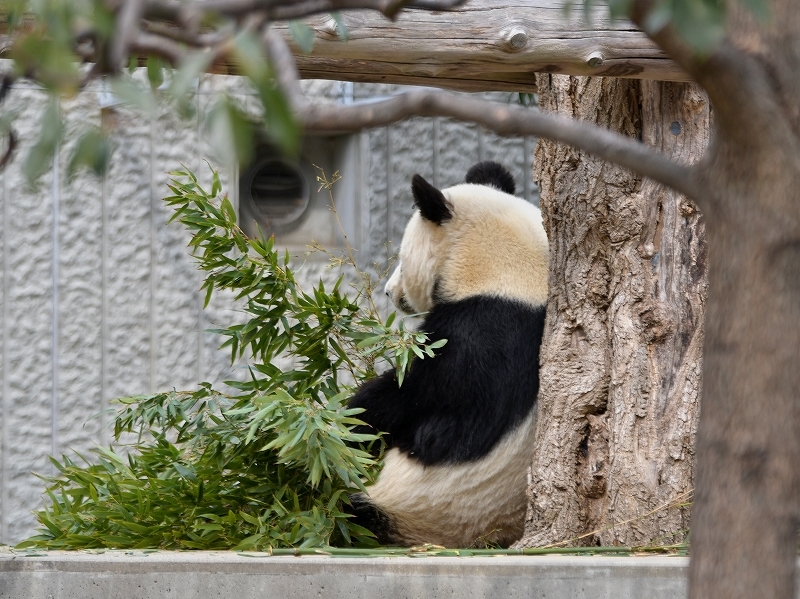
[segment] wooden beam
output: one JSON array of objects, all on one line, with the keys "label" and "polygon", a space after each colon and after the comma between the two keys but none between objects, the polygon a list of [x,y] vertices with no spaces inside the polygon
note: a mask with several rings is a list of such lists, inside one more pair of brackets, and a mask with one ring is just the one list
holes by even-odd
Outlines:
[{"label": "wooden beam", "polygon": [[541,72],[678,81],[688,81],[689,77],[628,20],[610,21],[605,5],[595,7],[588,22],[579,6],[567,13],[564,8],[565,0],[519,0],[508,2],[497,0],[472,0],[454,12],[405,11],[393,22],[376,13],[364,11],[346,12],[341,15],[347,27],[348,41],[340,40],[334,19],[324,16],[305,20],[316,33],[313,51],[306,56],[295,43],[285,24],[278,24],[290,42],[302,77],[355,81],[436,86],[465,91],[487,91],[492,90],[530,92],[536,91],[534,73]]}]

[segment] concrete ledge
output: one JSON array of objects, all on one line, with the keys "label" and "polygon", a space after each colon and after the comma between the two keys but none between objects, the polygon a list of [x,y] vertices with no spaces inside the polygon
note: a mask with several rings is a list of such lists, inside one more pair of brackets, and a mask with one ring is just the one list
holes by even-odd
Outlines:
[{"label": "concrete ledge", "polygon": [[687,558],[655,556],[646,557],[558,556],[445,557],[382,557],[378,558],[306,557],[270,557],[263,554],[243,554],[219,552],[139,552],[109,551],[104,553],[54,552],[32,555],[0,549],[0,599],[186,599],[190,598],[363,599],[483,598],[612,599],[683,599],[686,595]]}]

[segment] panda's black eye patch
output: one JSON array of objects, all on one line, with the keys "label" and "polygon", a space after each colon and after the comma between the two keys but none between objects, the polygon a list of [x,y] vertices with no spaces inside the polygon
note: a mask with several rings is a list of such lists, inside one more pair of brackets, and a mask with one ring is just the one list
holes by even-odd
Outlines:
[{"label": "panda's black eye patch", "polygon": [[402,296],[398,301],[398,308],[402,311],[407,314],[412,314],[414,311],[413,307],[409,304],[405,296]]}]

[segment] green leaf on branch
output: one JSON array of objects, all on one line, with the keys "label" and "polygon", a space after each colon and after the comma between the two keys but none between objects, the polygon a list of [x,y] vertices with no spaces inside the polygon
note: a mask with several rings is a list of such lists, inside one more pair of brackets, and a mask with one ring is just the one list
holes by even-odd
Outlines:
[{"label": "green leaf on branch", "polygon": [[680,36],[698,53],[704,55],[709,53],[721,40],[725,30],[726,4],[720,0],[672,0],[672,21]]},{"label": "green leaf on branch", "polygon": [[293,38],[300,48],[305,54],[309,54],[313,49],[315,41],[315,31],[301,21],[293,20],[288,23],[289,30]]},{"label": "green leaf on branch", "polygon": [[[651,35],[657,33],[667,26],[672,25],[683,40],[694,52],[701,56],[709,54],[721,40],[724,35],[727,22],[727,16],[731,0],[659,0],[650,6],[648,14],[644,17],[644,30]],[[759,20],[765,22],[772,18],[767,0],[737,0]],[[626,18],[630,16],[634,5],[633,0],[609,0],[607,4],[610,15],[614,18]],[[585,18],[590,18],[592,8],[598,4],[596,0],[582,0]],[[573,3],[569,1],[565,6],[570,7]]]},{"label": "green leaf on branch", "polygon": [[253,157],[254,147],[253,123],[230,97],[224,95],[216,103],[206,117],[205,125],[206,131],[213,146],[221,157],[242,167],[247,165]]},{"label": "green leaf on branch", "polygon": [[768,4],[766,0],[740,0],[745,7],[758,19],[764,22],[768,21],[772,15]]},{"label": "green leaf on branch", "polygon": [[146,69],[151,88],[154,90],[158,89],[164,82],[164,71],[165,65],[162,59],[154,56],[148,56],[146,64]]},{"label": "green leaf on branch", "polygon": [[153,116],[156,114],[157,104],[156,98],[152,90],[139,84],[131,76],[118,76],[111,80],[110,85],[112,92],[122,101],[128,103],[148,116]]},{"label": "green leaf on branch", "polygon": [[336,30],[340,40],[345,41],[349,41],[349,31],[347,26],[340,12],[336,11],[330,13],[336,24]]},{"label": "green leaf on branch", "polygon": [[112,152],[112,142],[99,128],[91,128],[80,135],[72,150],[68,164],[67,171],[68,177],[72,178],[81,167],[85,167],[98,176],[104,175],[109,168]]},{"label": "green leaf on branch", "polygon": [[61,120],[57,97],[51,96],[47,107],[42,117],[40,132],[36,141],[27,154],[23,166],[23,172],[29,184],[33,187],[37,181],[52,165],[58,145],[63,137],[64,129]]},{"label": "green leaf on branch", "polygon": [[47,32],[36,28],[33,32],[20,38],[15,42],[11,52],[17,74],[22,77],[27,73],[36,73],[36,78],[49,92],[73,95],[79,89],[80,75],[76,66],[77,62],[71,47],[71,39],[63,37],[63,30],[60,36],[53,37]]},{"label": "green leaf on branch", "polygon": [[247,77],[257,92],[264,109],[263,118],[267,136],[287,155],[295,155],[299,149],[300,135],[300,127],[290,109],[288,101],[282,91],[276,85],[269,65],[264,57],[262,46],[259,41],[254,35],[247,32],[241,32],[234,40],[234,57],[242,71]]},{"label": "green leaf on branch", "polygon": [[191,116],[193,109],[191,99],[195,90],[199,84],[199,77],[207,71],[213,59],[213,53],[207,50],[193,52],[177,70],[172,71],[172,78],[166,92],[173,97],[181,114],[185,116]]}]

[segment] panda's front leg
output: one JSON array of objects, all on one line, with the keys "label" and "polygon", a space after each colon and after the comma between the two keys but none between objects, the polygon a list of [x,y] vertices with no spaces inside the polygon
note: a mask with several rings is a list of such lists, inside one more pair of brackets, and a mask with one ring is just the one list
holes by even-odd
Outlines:
[{"label": "panda's front leg", "polygon": [[[383,439],[388,448],[402,439],[404,434],[412,425],[412,411],[407,404],[408,382],[400,389],[393,369],[362,385],[347,406],[353,408],[363,408],[364,412],[357,415],[366,424],[353,428],[354,432],[361,434],[385,433]],[[402,539],[398,536],[393,519],[372,501],[368,494],[357,493],[349,496],[350,507],[345,511],[352,515],[351,522],[374,533],[378,542],[382,545],[402,544]]]},{"label": "panda's front leg", "polygon": [[347,405],[351,408],[362,408],[366,411],[356,416],[365,422],[367,426],[358,426],[353,431],[360,434],[368,433],[375,434],[382,432],[390,436],[384,440],[390,446],[392,442],[392,436],[400,435],[409,425],[409,411],[408,406],[403,405],[402,394],[393,369],[363,384]]}]

